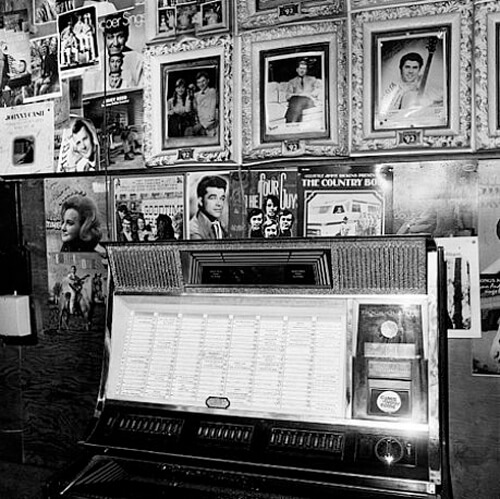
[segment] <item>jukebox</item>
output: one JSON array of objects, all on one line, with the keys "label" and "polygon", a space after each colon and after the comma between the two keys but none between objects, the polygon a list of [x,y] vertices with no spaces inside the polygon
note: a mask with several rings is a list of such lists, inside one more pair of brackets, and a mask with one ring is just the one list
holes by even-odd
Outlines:
[{"label": "jukebox", "polygon": [[255,241],[198,241],[108,245],[111,278],[102,384],[91,430],[83,443],[82,458],[47,484],[47,498],[321,498],[393,498],[434,499],[451,497],[448,477],[446,427],[446,340],[442,325],[442,252],[427,238],[418,236],[370,238],[335,238]]}]

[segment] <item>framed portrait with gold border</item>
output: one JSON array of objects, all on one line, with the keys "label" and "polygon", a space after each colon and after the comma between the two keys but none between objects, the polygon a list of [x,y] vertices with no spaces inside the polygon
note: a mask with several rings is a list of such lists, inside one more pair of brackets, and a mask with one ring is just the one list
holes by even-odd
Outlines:
[{"label": "framed portrait with gold border", "polygon": [[233,92],[232,69],[232,44],[227,34],[203,40],[189,39],[169,45],[151,46],[145,50],[145,141],[144,146],[146,166],[162,166],[190,162],[224,162],[232,159],[232,118]]},{"label": "framed portrait with gold border", "polygon": [[470,50],[472,37],[470,23],[471,11],[470,6],[464,2],[457,2],[461,8],[451,9],[443,3],[423,4],[412,7],[404,6],[385,9],[377,9],[353,14],[353,39],[352,43],[353,61],[351,87],[352,102],[351,149],[353,154],[363,154],[392,149],[403,151],[443,149],[462,149],[471,147],[471,129],[470,108],[472,101]]},{"label": "framed portrait with gold border", "polygon": [[242,37],[242,154],[244,159],[270,158],[291,155],[340,156],[347,154],[347,106],[345,89],[347,85],[346,66],[345,21],[339,20],[299,25],[282,26],[269,30],[244,33]]}]

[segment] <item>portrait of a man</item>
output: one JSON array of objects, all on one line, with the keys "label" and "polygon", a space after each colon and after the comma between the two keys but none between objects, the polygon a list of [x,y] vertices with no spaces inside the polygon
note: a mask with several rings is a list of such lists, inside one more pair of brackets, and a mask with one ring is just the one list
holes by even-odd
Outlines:
[{"label": "portrait of a man", "polygon": [[189,238],[194,240],[207,239],[222,239],[227,237],[227,232],[222,219],[223,215],[227,208],[227,192],[228,184],[226,179],[217,175],[206,175],[200,179],[196,187],[196,192],[197,206],[196,213],[191,218],[189,222]]},{"label": "portrait of a man", "polygon": [[286,54],[281,51],[274,51],[262,54],[261,66],[264,76],[261,81],[261,88],[264,98],[261,104],[261,121],[262,141],[266,142],[285,139],[294,136],[295,138],[322,137],[328,135],[328,86],[326,65],[327,53],[326,47],[325,50],[313,50],[305,52],[295,52]]},{"label": "portrait of a man", "polygon": [[381,37],[377,39],[377,58],[375,72],[375,86],[377,90],[375,98],[374,130],[410,128],[419,128],[442,127],[448,124],[447,62],[446,58],[445,31],[426,34],[418,34],[412,37],[398,38]]}]

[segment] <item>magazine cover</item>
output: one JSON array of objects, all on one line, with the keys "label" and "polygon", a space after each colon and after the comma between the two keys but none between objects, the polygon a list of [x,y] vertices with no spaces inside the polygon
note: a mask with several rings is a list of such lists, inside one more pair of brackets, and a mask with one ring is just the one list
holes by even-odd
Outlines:
[{"label": "magazine cover", "polygon": [[[105,98],[102,96],[83,100],[84,116],[92,122],[95,126],[100,143],[107,143],[108,156],[107,161],[108,169],[127,169],[144,167],[144,163],[142,151],[143,141],[143,90],[138,90],[114,94]],[[103,164],[106,158],[102,158]]]},{"label": "magazine cover", "polygon": [[233,171],[230,175],[230,197],[229,238],[247,238],[256,237],[260,238],[291,237],[299,235],[297,219],[298,205],[297,182],[298,175],[296,169],[291,170]]},{"label": "magazine cover", "polygon": [[106,183],[104,178],[86,177],[53,178],[44,180],[47,251],[48,255],[61,252],[96,252],[103,255],[103,249],[99,242],[109,240],[106,212]]},{"label": "magazine cover", "polygon": [[145,46],[146,31],[145,24],[144,2],[136,0],[114,0],[105,2],[94,3],[97,10],[97,31],[98,53],[103,57],[100,70],[85,71],[83,75],[83,94],[88,97],[103,94],[106,88],[107,95],[114,92],[143,88],[143,57],[142,52]]},{"label": "magazine cover", "polygon": [[124,242],[157,241],[184,238],[183,222],[184,216],[184,175],[152,175],[154,176],[115,178],[114,183],[115,217],[114,215],[115,240]]},{"label": "magazine cover", "polygon": [[342,236],[363,236],[380,235],[391,232],[392,224],[392,168],[388,166],[378,165],[364,167],[355,167],[334,165],[329,167],[307,167],[299,169],[300,178],[299,185],[300,189],[301,217],[303,224],[303,235],[309,237]]},{"label": "magazine cover", "polygon": [[224,239],[229,237],[228,231],[229,215],[229,176],[228,172],[218,172],[212,172],[190,173],[187,175],[186,206],[188,210],[187,238],[195,240],[216,239]]},{"label": "magazine cover", "polygon": [[42,173],[53,172],[54,168],[53,162],[54,140],[54,106],[52,101],[45,102],[7,108],[0,107],[0,175],[12,175]]},{"label": "magazine cover", "polygon": [[439,162],[394,164],[394,233],[401,234],[415,234],[422,233],[429,234],[433,237],[468,236],[477,236],[478,181],[476,161],[443,161]]}]

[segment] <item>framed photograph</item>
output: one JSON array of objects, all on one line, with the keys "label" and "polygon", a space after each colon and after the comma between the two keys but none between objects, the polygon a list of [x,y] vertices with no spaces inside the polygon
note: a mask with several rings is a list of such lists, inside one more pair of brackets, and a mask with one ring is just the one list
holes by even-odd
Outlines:
[{"label": "framed photograph", "polygon": [[232,83],[231,44],[228,37],[221,36],[205,40],[192,39],[174,44],[151,48],[146,51],[145,129],[145,149],[146,163],[151,166],[158,166],[193,161],[226,161],[231,158],[232,138]]},{"label": "framed photograph", "polygon": [[471,73],[471,51],[472,32],[466,22],[472,14],[470,5],[460,4],[458,9],[436,15],[436,6],[432,4],[419,4],[411,7],[405,6],[362,12],[353,15],[353,30],[352,47],[354,63],[352,67],[352,150],[354,154],[389,149],[416,150],[442,148],[466,148],[471,146],[471,131],[470,108],[472,102]]},{"label": "framed photograph", "polygon": [[476,4],[476,42],[474,58],[475,66],[476,144],[478,149],[491,149],[500,147],[500,100],[499,96],[500,88],[500,5],[496,2],[490,1]]},{"label": "framed photograph", "polygon": [[444,26],[437,29],[414,30],[410,32],[392,33],[376,33],[373,37],[375,56],[372,79],[375,85],[373,108],[373,122],[371,127],[373,131],[415,128],[447,128],[449,124],[449,94],[448,90],[450,26]]},{"label": "framed photograph", "polygon": [[226,0],[153,0],[146,4],[147,28],[147,39],[151,42],[168,39],[174,39],[181,36],[193,34],[198,35],[219,33],[228,30],[230,17],[229,9],[231,4]]},{"label": "framed photograph", "polygon": [[292,141],[301,145],[294,149],[307,154],[335,156],[345,154],[346,98],[345,47],[344,22],[340,20],[302,25],[281,27],[271,31],[258,31],[243,34],[242,66],[243,76],[243,155],[251,159],[280,156],[286,148],[282,144]]},{"label": "framed photograph", "polygon": [[285,23],[302,19],[324,17],[336,15],[346,11],[346,0],[302,0],[298,1],[294,0],[237,0],[237,19],[239,27],[249,29],[258,27],[271,26],[281,23]]}]

